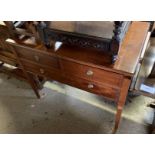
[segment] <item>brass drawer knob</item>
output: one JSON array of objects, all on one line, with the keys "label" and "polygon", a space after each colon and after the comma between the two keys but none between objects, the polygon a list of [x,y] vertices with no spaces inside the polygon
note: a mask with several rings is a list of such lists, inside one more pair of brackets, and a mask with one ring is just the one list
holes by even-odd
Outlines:
[{"label": "brass drawer knob", "polygon": [[88,84],[88,88],[90,89],[94,88],[94,85],[92,84]]},{"label": "brass drawer knob", "polygon": [[43,74],[45,73],[43,69],[40,69],[40,73]]},{"label": "brass drawer knob", "polygon": [[40,61],[39,56],[35,55],[34,58],[38,63],[39,59]]},{"label": "brass drawer knob", "polygon": [[89,70],[85,73],[89,76],[93,75],[93,71]]}]

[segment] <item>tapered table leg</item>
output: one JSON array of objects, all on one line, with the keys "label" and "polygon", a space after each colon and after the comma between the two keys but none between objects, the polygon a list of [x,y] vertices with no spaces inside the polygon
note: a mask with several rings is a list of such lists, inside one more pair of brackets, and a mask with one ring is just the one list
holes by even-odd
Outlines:
[{"label": "tapered table leg", "polygon": [[126,99],[128,92],[128,91],[130,84],[131,80],[126,78],[124,78],[121,89],[117,104],[117,110],[115,118],[115,123],[112,133],[116,133],[120,122],[122,112]]}]

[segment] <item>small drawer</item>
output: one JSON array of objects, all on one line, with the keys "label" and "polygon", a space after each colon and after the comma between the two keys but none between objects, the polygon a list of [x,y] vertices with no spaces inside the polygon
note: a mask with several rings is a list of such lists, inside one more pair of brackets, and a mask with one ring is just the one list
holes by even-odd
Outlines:
[{"label": "small drawer", "polygon": [[7,63],[11,65],[16,66],[17,65],[17,61],[14,55],[11,53],[5,51],[5,52],[0,50],[0,61],[5,62],[3,63]]},{"label": "small drawer", "polygon": [[60,71],[55,69],[53,69],[40,65],[26,60],[22,60],[22,63],[24,67],[27,72],[32,72],[30,73],[35,74],[51,79],[57,79],[58,76],[59,78],[59,75]]},{"label": "small drawer", "polygon": [[39,64],[46,65],[48,67],[57,68],[61,68],[59,67],[58,58],[54,56],[51,54],[47,54],[46,52],[42,52],[34,48],[26,47],[28,46],[23,46],[16,44],[12,45],[14,44],[11,45],[14,46],[15,49],[19,57],[23,59],[29,60],[35,62]]},{"label": "small drawer", "polygon": [[93,81],[99,82],[107,85],[111,85],[110,86],[119,88],[121,84],[122,80],[122,76],[118,74],[110,72],[100,69],[92,67],[89,67],[89,66],[76,63],[69,61],[61,60],[61,64],[64,74],[69,75],[75,76],[80,78],[88,80]]}]

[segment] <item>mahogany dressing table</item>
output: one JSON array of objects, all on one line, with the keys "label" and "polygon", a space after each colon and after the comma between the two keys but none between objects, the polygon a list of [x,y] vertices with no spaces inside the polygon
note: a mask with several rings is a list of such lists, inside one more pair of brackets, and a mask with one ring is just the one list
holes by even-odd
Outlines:
[{"label": "mahogany dressing table", "polygon": [[27,44],[23,43],[14,42],[7,40],[8,45],[14,54],[19,65],[28,79],[37,96],[40,98],[39,90],[36,86],[32,81],[29,73],[43,77],[47,79],[52,79],[87,91],[93,93],[101,95],[110,100],[114,101],[117,105],[117,109],[115,121],[115,125],[113,129],[113,134],[117,131],[119,123],[120,123],[121,115],[126,99],[129,89],[137,69],[138,64],[140,63],[142,52],[145,51],[144,46],[147,42],[147,39],[149,27],[149,23],[145,22],[132,22],[121,44],[120,48],[118,52],[117,60],[112,64],[111,61],[111,56],[106,53],[99,50],[80,47],[74,46],[70,46],[63,44],[57,49],[53,48],[47,48],[42,44],[35,44],[32,46],[28,46]]}]

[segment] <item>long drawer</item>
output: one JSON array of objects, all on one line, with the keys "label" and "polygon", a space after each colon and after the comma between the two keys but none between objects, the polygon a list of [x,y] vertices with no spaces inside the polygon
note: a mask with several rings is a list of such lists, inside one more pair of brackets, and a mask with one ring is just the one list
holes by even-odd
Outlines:
[{"label": "long drawer", "polygon": [[118,97],[119,90],[115,88],[109,87],[106,86],[101,83],[89,81],[90,80],[81,79],[73,77],[70,77],[70,81],[67,82],[67,84],[78,88],[89,92],[97,94],[102,95],[107,98],[113,100],[117,100],[117,95]]},{"label": "long drawer", "polygon": [[17,53],[20,58],[28,60],[35,62],[39,64],[46,65],[47,67],[56,68],[60,68],[58,60],[59,59],[51,54],[52,55],[50,55],[45,52],[40,51],[34,48],[29,47],[17,44],[10,44],[13,46]]},{"label": "long drawer", "polygon": [[102,84],[103,83],[93,82],[89,80],[78,78],[74,76],[69,76],[62,74],[61,70],[57,70],[33,63],[28,61],[22,60],[22,63],[25,68],[28,72],[30,72],[34,74],[37,74],[41,76],[45,76],[47,78],[55,80],[66,84],[69,85],[79,88],[83,90],[97,94],[102,95],[110,99],[116,99],[116,98],[118,94],[119,90],[111,87],[108,87]]},{"label": "long drawer", "polygon": [[63,72],[68,76],[68,75],[77,77],[88,80],[93,81],[99,82],[105,84],[105,85],[109,85],[113,87],[120,88],[120,87],[122,80],[122,76],[118,74],[110,72],[100,69],[92,67],[85,65],[79,64],[74,62],[68,61],[61,59],[61,64]]}]

